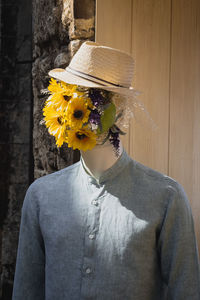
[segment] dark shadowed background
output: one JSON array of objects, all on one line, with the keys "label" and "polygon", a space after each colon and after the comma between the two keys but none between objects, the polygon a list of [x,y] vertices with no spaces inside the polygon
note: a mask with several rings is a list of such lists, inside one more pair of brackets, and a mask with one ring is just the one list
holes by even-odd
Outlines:
[{"label": "dark shadowed background", "polygon": [[49,135],[44,125],[39,125],[42,115],[42,109],[46,96],[40,93],[41,89],[46,88],[49,81],[48,71],[55,67],[65,68],[84,40],[95,40],[95,0],[35,0],[31,1],[21,0],[16,1],[10,0],[1,0],[0,12],[1,16],[1,35],[0,39],[1,57],[1,77],[0,84],[1,88],[0,107],[0,193],[1,200],[0,213],[0,241],[1,245],[0,266],[1,277],[0,288],[0,299],[5,300],[11,299],[16,259],[21,211],[25,193],[28,187],[36,178],[55,171],[72,164],[80,159],[79,151],[74,151],[68,148],[66,144],[59,149],[56,148],[54,137]]}]

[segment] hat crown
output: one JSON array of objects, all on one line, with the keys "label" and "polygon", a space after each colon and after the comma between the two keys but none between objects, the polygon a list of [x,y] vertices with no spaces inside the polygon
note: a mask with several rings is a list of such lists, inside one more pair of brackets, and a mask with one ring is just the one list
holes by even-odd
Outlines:
[{"label": "hat crown", "polygon": [[82,44],[78,50],[72,58],[70,64],[66,69],[66,71],[68,67],[74,70],[103,80],[109,83],[119,85],[125,87],[130,87],[132,82],[134,70],[134,61],[132,57],[128,53],[106,46],[100,45],[98,42],[87,41]]}]

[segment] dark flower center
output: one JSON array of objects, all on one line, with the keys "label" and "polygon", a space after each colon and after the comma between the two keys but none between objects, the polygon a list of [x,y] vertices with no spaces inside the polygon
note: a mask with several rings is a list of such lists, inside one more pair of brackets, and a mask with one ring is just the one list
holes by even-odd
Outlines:
[{"label": "dark flower center", "polygon": [[58,117],[57,120],[60,125],[62,125],[63,124],[62,117]]},{"label": "dark flower center", "polygon": [[86,137],[88,137],[84,134],[81,134],[77,132],[76,135],[77,138],[81,140],[82,140]]},{"label": "dark flower center", "polygon": [[71,96],[63,95],[64,98],[67,102],[71,97]]},{"label": "dark flower center", "polygon": [[75,110],[73,115],[74,115],[75,118],[79,119],[83,117],[83,111],[79,110]]}]

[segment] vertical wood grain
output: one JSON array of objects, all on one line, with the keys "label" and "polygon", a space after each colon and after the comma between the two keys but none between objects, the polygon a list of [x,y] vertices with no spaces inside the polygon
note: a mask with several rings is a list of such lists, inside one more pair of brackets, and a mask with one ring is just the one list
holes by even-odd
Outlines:
[{"label": "vertical wood grain", "polygon": [[169,175],[175,178],[183,185],[191,204],[195,221],[195,225],[200,248],[200,169],[200,2],[197,0],[174,0],[172,8],[172,41],[171,62],[170,91],[170,134],[169,147],[170,151],[169,162]]},{"label": "vertical wood grain", "polygon": [[[95,41],[96,41],[110,47],[116,48],[127,52],[127,53],[131,54],[131,20],[132,15],[131,8],[131,0],[122,1],[120,0],[96,0],[96,28]],[[121,138],[124,146],[128,153],[130,152],[130,145],[129,140],[130,136],[129,127],[126,135]]]},{"label": "vertical wood grain", "polygon": [[170,176],[182,184],[190,202],[194,216],[196,233],[200,250],[200,202],[199,198],[200,192],[200,0],[128,0],[124,1],[116,0],[97,0],[96,21],[96,41],[106,45],[126,51],[132,55],[135,61],[135,72],[132,85],[137,89],[143,92],[139,97],[157,125],[157,130],[152,130],[148,122],[138,122],[134,119],[132,120],[126,137],[121,139],[130,156],[148,166]]},{"label": "vertical wood grain", "polygon": [[158,127],[155,132],[147,121],[144,125],[133,120],[130,130],[130,155],[137,160],[150,167],[166,174],[168,173],[168,138],[169,116],[169,74],[170,52],[170,0],[163,1],[153,0],[133,0],[132,15],[133,15],[132,30],[132,55],[136,61],[134,85],[144,93],[139,97],[145,106]]}]

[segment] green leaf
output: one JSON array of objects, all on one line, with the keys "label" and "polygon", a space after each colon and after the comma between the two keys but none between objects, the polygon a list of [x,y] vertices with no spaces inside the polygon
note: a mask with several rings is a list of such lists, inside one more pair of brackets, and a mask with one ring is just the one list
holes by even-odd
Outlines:
[{"label": "green leaf", "polygon": [[108,130],[114,123],[115,122],[116,108],[114,104],[115,103],[110,103],[108,107],[106,108],[101,116],[101,122],[102,128],[99,128],[98,126],[97,133],[100,134]]}]

